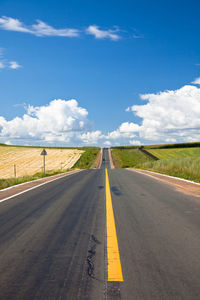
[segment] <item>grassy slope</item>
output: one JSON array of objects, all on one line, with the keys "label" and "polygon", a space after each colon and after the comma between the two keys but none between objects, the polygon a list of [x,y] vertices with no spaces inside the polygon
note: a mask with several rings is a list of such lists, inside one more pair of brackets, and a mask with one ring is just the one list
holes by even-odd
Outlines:
[{"label": "grassy slope", "polygon": [[89,169],[95,166],[99,151],[100,151],[100,148],[94,147],[85,147],[81,149],[85,151],[81,156],[80,159],[76,162],[73,168],[84,169]]},{"label": "grassy slope", "polygon": [[112,149],[112,156],[115,167],[119,168],[134,167],[140,167],[138,166],[142,163],[148,162],[153,160],[138,149]]},{"label": "grassy slope", "polygon": [[116,167],[132,167],[144,169],[153,171],[173,176],[195,181],[200,183],[200,148],[198,147],[194,148],[193,146],[189,148],[184,146],[186,145],[185,143],[183,148],[179,148],[169,147],[163,150],[163,145],[158,145],[157,148],[155,144],[152,150],[151,146],[147,147],[145,145],[145,149],[160,159],[157,161],[151,160],[148,156],[146,160],[138,156],[138,151],[140,150],[127,148],[119,149],[113,149],[112,154],[114,161]]},{"label": "grassy slope", "polygon": [[142,168],[154,171],[173,176],[195,181],[200,183],[200,147],[194,148],[182,148],[152,149],[148,149],[148,151],[159,158],[159,161],[150,162],[139,165]]},{"label": "grassy slope", "polygon": [[146,149],[147,151],[155,156],[159,159],[171,159],[176,158],[193,157],[200,157],[200,148],[198,147],[194,148],[171,148],[165,149]]}]

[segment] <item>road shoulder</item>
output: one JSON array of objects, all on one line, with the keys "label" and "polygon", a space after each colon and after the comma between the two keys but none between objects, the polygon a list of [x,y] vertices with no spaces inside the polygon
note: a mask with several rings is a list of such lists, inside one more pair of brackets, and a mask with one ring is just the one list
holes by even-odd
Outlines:
[{"label": "road shoulder", "polygon": [[162,181],[175,187],[177,190],[186,194],[198,197],[200,197],[200,184],[190,181],[173,177],[171,176],[166,175],[152,172],[151,171],[128,168],[128,170],[139,173],[144,175],[149,176],[158,180]]},{"label": "road shoulder", "polygon": [[69,172],[55,175],[39,179],[40,180],[35,180],[30,182],[26,182],[18,185],[12,186],[8,188],[1,190],[0,191],[0,202],[2,202],[13,197],[32,189],[36,188],[47,183],[54,181],[63,177],[65,177],[76,173],[82,171],[80,170],[75,170]]}]

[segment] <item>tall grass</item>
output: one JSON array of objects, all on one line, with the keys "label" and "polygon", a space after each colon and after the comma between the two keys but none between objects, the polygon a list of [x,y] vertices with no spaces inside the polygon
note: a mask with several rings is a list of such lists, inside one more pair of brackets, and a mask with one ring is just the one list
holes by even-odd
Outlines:
[{"label": "tall grass", "polygon": [[151,161],[143,163],[141,163],[138,167],[140,168],[158,172],[169,175],[186,179],[198,182],[200,182],[200,158],[194,157],[184,157],[182,158],[166,159],[155,161]]}]

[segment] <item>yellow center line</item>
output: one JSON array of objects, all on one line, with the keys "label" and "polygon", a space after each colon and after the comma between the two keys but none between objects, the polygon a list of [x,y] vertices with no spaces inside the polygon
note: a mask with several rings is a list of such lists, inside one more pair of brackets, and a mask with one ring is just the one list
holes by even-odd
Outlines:
[{"label": "yellow center line", "polygon": [[123,281],[122,269],[121,266],[120,257],[117,238],[115,223],[111,197],[109,181],[107,169],[105,170],[106,180],[106,211],[107,231],[107,249],[108,269],[108,281]]}]

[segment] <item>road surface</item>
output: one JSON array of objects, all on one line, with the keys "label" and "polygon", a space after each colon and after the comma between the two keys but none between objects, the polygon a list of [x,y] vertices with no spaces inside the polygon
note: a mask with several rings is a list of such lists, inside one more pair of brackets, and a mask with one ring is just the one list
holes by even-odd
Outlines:
[{"label": "road surface", "polygon": [[[110,169],[108,151],[104,148],[102,165],[100,169],[86,170],[52,182],[0,203],[0,300],[39,299],[46,300],[51,299],[89,299],[93,300],[110,299],[154,299],[200,299],[200,198],[189,196],[174,190],[171,186],[147,176],[122,169]],[[113,281],[109,281],[109,268],[115,260],[109,262],[108,236],[112,235],[108,230],[108,223],[112,223],[111,228],[115,230],[116,236],[111,237],[118,247],[114,254],[118,253],[119,263],[122,277],[116,277]],[[112,207],[108,208],[109,188],[112,203]],[[107,209],[113,209],[114,223],[112,221],[112,212]],[[105,173],[108,168],[108,183]]]}]

